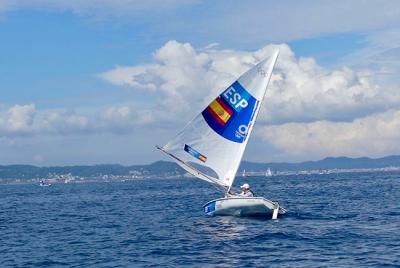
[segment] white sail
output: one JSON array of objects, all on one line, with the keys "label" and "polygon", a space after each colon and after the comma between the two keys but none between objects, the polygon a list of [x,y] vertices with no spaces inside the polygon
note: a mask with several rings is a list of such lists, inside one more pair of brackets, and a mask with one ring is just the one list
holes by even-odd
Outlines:
[{"label": "white sail", "polygon": [[271,76],[273,68],[279,55],[279,49],[270,58],[262,61],[245,73],[236,81],[224,91],[213,101],[196,117],[172,140],[164,146],[158,148],[170,156],[182,167],[195,176],[206,181],[216,184],[220,186],[230,188],[234,180],[250,135],[255,122]]}]

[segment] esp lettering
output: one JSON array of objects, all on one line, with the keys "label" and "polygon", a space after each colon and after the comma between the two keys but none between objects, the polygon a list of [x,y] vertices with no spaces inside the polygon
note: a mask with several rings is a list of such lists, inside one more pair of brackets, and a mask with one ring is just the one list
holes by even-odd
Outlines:
[{"label": "esp lettering", "polygon": [[246,99],[242,98],[242,97],[233,87],[229,87],[223,94],[224,98],[230,102],[230,104],[232,104],[236,110],[240,110],[248,106],[248,103]]}]

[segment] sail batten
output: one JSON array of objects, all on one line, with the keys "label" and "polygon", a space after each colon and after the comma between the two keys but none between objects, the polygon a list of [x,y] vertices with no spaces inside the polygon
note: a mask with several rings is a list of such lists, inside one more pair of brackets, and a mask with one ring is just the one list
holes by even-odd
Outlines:
[{"label": "sail batten", "polygon": [[274,66],[280,51],[276,51],[269,59],[262,61],[241,76],[230,86],[219,95],[173,139],[160,149],[187,171],[198,178],[228,189],[232,186],[246,146],[258,115],[272,72]]}]

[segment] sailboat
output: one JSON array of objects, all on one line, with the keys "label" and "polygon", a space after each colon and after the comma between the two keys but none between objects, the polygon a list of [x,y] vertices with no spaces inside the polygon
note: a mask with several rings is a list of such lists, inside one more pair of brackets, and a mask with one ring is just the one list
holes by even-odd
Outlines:
[{"label": "sailboat", "polygon": [[41,180],[39,184],[39,186],[43,187],[47,187],[51,186],[51,184],[46,182],[42,180]]},{"label": "sailboat", "polygon": [[260,62],[243,74],[231,85],[212,101],[204,110],[185,126],[183,130],[163,147],[155,146],[170,157],[185,170],[198,178],[208,182],[216,187],[224,193],[224,197],[213,200],[204,205],[204,210],[207,215],[222,215],[247,216],[272,215],[273,220],[287,211],[277,203],[262,197],[243,197],[231,194],[231,189],[244,152],[261,107],[271,75],[280,51],[276,50],[271,57]]}]

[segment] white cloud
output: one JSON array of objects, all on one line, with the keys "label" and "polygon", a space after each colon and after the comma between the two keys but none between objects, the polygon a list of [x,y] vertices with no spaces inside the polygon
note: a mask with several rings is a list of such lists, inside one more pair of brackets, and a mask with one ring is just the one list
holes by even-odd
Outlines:
[{"label": "white cloud", "polygon": [[[112,132],[110,133],[134,133],[139,129],[154,129],[155,124],[162,127],[182,127],[185,123],[199,112],[221,91],[234,81],[238,76],[263,58],[270,56],[273,50],[279,46],[281,53],[264,103],[256,130],[260,136],[284,152],[283,158],[293,155],[309,156],[346,155],[374,155],[400,152],[397,144],[398,122],[400,115],[400,92],[397,87],[383,87],[362,72],[346,67],[331,70],[320,66],[313,58],[297,58],[288,45],[269,45],[254,51],[221,50],[214,46],[208,48],[196,49],[191,44],[170,41],[153,53],[153,62],[134,66],[118,66],[99,75],[114,85],[126,87],[142,95],[147,95],[147,103],[116,104],[85,115],[81,113],[56,110],[37,110],[33,104],[13,106],[0,113],[0,136],[31,135],[39,134],[63,135]],[[178,131],[169,129],[171,136]],[[375,70],[366,70],[373,74]]]},{"label": "white cloud", "polygon": [[21,135],[28,134],[31,130],[33,124],[33,120],[36,112],[35,105],[33,104],[26,105],[16,105],[10,108],[4,112],[0,112],[0,135],[9,135],[7,134]]},{"label": "white cloud", "polygon": [[[319,120],[351,120],[355,118],[400,107],[400,93],[395,87],[383,88],[372,82],[370,78],[365,76],[365,72],[360,72],[344,67],[333,71],[318,65],[313,58],[296,58],[292,50],[286,45],[280,45],[281,52],[262,111],[261,120],[269,123],[304,122]],[[112,84],[127,86],[144,94],[152,95],[155,100],[155,108],[162,111],[157,117],[162,120],[177,119],[187,120],[205,107],[208,102],[231,83],[238,76],[263,58],[268,57],[277,46],[269,45],[259,50],[250,52],[212,49],[198,51],[189,44],[170,41],[154,53],[154,62],[150,64],[134,66],[117,67],[100,75]]]},{"label": "white cloud", "polygon": [[22,136],[27,137],[31,137],[37,135],[52,135],[59,136],[80,134],[121,133],[133,132],[138,127],[142,128],[153,123],[154,119],[151,111],[145,110],[138,110],[131,106],[111,106],[86,114],[78,113],[73,111],[55,110],[37,110],[34,104],[26,105],[15,105],[9,108],[4,111],[0,111],[0,138],[6,137],[10,138]]},{"label": "white cloud", "polygon": [[291,121],[304,122],[323,119],[334,120],[350,120],[362,116],[384,111],[388,109],[400,107],[400,92],[395,88],[383,88],[364,75],[364,72],[359,72],[346,67],[340,69],[332,70],[325,69],[320,66],[311,58],[301,58],[297,60],[293,56],[288,57],[283,55],[279,60],[274,77],[271,84],[271,90],[268,91],[263,113],[264,117],[270,122],[278,123],[293,122]]},{"label": "white cloud", "polygon": [[73,112],[46,111],[44,111],[37,119],[37,131],[40,132],[56,133],[61,134],[79,133],[80,132],[91,131],[91,125],[87,116],[77,114]]},{"label": "white cloud", "polygon": [[238,67],[243,70],[244,66],[240,66],[240,60],[236,65],[232,64],[227,65],[219,70],[214,70],[214,65],[219,63],[218,60],[213,61],[208,53],[198,53],[189,43],[181,43],[174,41],[170,41],[161,48],[154,52],[154,57],[155,63],[146,65],[118,67],[100,75],[106,80],[116,85],[124,85],[153,94],[156,101],[154,104],[154,110],[163,111],[158,113],[153,114],[159,118],[168,119],[180,113],[196,110],[207,102],[204,101],[205,95],[207,100],[212,96],[208,96],[212,90],[216,93],[219,88],[226,86],[228,80],[233,80],[232,72],[238,73],[232,70]]},{"label": "white cloud", "polygon": [[[220,11],[218,15],[202,22],[210,27],[204,28],[214,36],[223,34],[224,38],[230,37],[230,40],[239,37],[243,43],[251,44],[252,42],[263,43],[267,37],[269,41],[286,41],[314,37],[326,34],[361,31],[366,31],[399,25],[400,21],[400,5],[396,0],[372,1],[359,0],[349,1],[342,0],[336,1],[272,1],[266,2],[261,0],[259,1],[253,1],[250,5],[246,2],[239,4],[225,12],[224,5],[219,7]],[[225,33],[231,31],[231,36]],[[220,38],[215,40],[220,42]]]},{"label": "white cloud", "polygon": [[16,105],[12,107],[8,110],[8,125],[10,130],[13,131],[24,131],[28,129],[32,124],[33,122],[33,118],[36,110],[34,105],[32,104],[28,104],[30,105],[26,105],[20,106],[21,105]]},{"label": "white cloud", "polygon": [[[365,72],[374,73],[373,69],[360,71],[346,67],[331,70],[320,66],[313,58],[297,58],[287,45],[279,45],[281,52],[261,113],[256,133],[280,150],[284,159],[299,156],[303,158],[337,155],[360,156],[364,155],[375,156],[400,152],[399,134],[400,104],[400,92],[397,87],[384,87],[374,82]],[[262,59],[269,56],[277,46],[270,45],[255,51],[247,51],[219,50],[215,48],[197,50],[189,44],[170,41],[154,53],[154,61],[150,64],[134,66],[117,67],[101,75],[106,80],[116,85],[124,85],[143,94],[153,95],[155,108],[151,110],[153,122],[168,121],[181,125],[202,110],[212,98],[225,88],[240,74]],[[115,74],[110,78],[110,73]]]},{"label": "white cloud", "polygon": [[49,133],[65,134],[85,131],[89,129],[89,119],[85,116],[70,112],[48,111],[44,110],[44,111],[37,110],[34,104],[20,105],[17,104],[9,108],[4,111],[0,111],[0,136],[6,136],[10,137],[19,136],[30,136],[38,134]]},{"label": "white cloud", "polygon": [[339,60],[340,65],[341,64],[345,63],[354,68],[369,70],[364,74],[370,77],[380,83],[385,84],[385,86],[397,85],[400,81],[398,74],[400,71],[400,28],[391,28],[372,32],[367,35],[365,39],[366,44],[364,48],[360,49],[355,52],[350,54]]},{"label": "white cloud", "polygon": [[115,132],[129,132],[135,130],[136,127],[142,127],[149,124],[153,122],[153,117],[150,111],[146,111],[142,112],[136,111],[133,107],[125,106],[114,106],[106,109],[100,115],[100,120],[101,128],[108,131]]},{"label": "white cloud", "polygon": [[290,123],[279,125],[264,126],[257,134],[264,139],[288,155],[300,157],[300,159],[308,158],[320,158],[326,156],[343,156],[343,155],[356,157],[365,156],[373,156],[377,157],[392,154],[398,154],[400,151],[400,110],[390,111],[356,119],[350,122],[341,122],[319,121],[308,123]]},{"label": "white cloud", "polygon": [[111,70],[100,75],[101,78],[103,78],[112,83],[119,86],[124,86],[140,88],[152,90],[156,90],[156,85],[151,82],[153,81],[146,81],[146,73],[147,69],[153,67],[150,65],[148,66],[141,66],[135,67],[125,66],[116,66],[115,69]]}]

